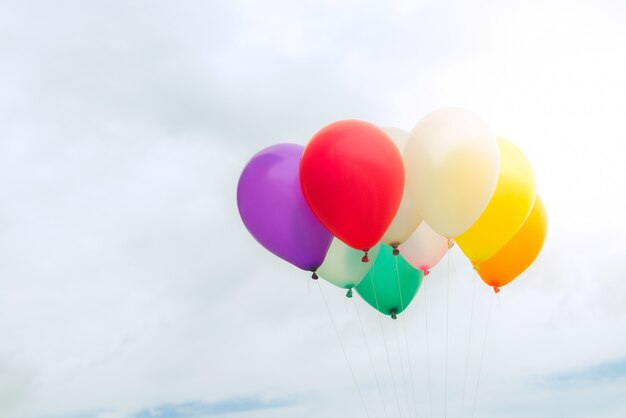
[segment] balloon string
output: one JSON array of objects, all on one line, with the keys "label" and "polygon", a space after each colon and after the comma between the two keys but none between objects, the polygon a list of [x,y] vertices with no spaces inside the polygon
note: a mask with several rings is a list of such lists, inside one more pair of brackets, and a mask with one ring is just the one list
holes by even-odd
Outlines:
[{"label": "balloon string", "polygon": [[454,254],[452,251],[452,249],[451,247],[448,251],[448,254],[450,254],[452,265],[452,270],[453,274],[456,274],[456,263],[455,259]]},{"label": "balloon string", "polygon": [[398,354],[400,361],[400,365],[402,372],[403,389],[406,399],[407,409],[410,417],[410,407],[409,394],[407,389],[408,385],[407,386],[406,370],[404,366],[403,356],[401,352],[400,343],[400,339],[398,329],[397,321],[394,321],[395,341]]},{"label": "balloon string", "polygon": [[428,394],[429,414],[430,418],[432,418],[432,401],[431,378],[431,367],[430,356],[429,337],[428,316],[426,283],[426,279],[424,282],[424,306],[425,332],[426,353],[427,365],[427,376],[428,382],[427,386]]},{"label": "balloon string", "polygon": [[355,375],[347,354],[339,333],[335,322],[323,291],[318,280],[318,287],[322,296],[322,298],[332,324],[333,328],[338,340],[346,362],[348,366],[351,375],[359,396],[367,417],[369,418],[369,412]]},{"label": "balloon string", "polygon": [[470,325],[468,338],[466,355],[465,364],[465,369],[463,389],[462,395],[461,410],[461,418],[463,418],[464,410],[464,403],[466,391],[467,381],[469,362],[469,358],[471,342],[473,324],[474,310],[476,290],[476,279],[474,276],[473,284],[472,299],[470,315]]},{"label": "balloon string", "polygon": [[382,392],[380,381],[377,373],[375,368],[373,358],[364,327],[362,321],[358,307],[358,304],[355,300],[354,304],[356,313],[365,343],[367,349],[368,355],[370,361],[370,365],[373,371],[378,391],[386,418],[388,418],[388,414],[387,409]]},{"label": "balloon string", "polygon": [[397,406],[398,408],[399,415],[401,418],[401,411],[398,394],[392,367],[387,343],[383,325],[382,320],[382,313],[380,312],[380,308],[377,296],[376,288],[374,284],[373,275],[372,270],[374,270],[375,266],[373,266],[368,273],[372,287],[377,308],[380,327],[383,338],[384,345],[387,357],[389,369],[390,373]]},{"label": "balloon string", "polygon": [[[409,379],[411,388],[411,396],[414,410],[417,417],[417,409],[415,397],[415,389],[413,379],[412,365],[411,364],[410,353],[407,334],[406,322],[403,315],[402,321],[404,332],[405,347],[406,349],[409,375]],[[398,263],[398,258],[396,255],[395,259],[395,263],[397,280],[400,298],[401,306],[403,312],[405,308],[403,303],[402,288],[400,284],[399,272]],[[410,405],[407,399],[408,409],[410,412]]]},{"label": "balloon string", "polygon": [[409,368],[410,381],[412,393],[413,407],[414,407],[415,415],[416,416],[418,415],[418,411],[417,407],[415,391],[411,361],[410,356],[411,351],[409,350],[408,337],[406,322],[405,318],[403,316],[402,320],[404,331],[405,339],[405,343]]},{"label": "balloon string", "polygon": [[450,270],[450,252],[448,249],[447,256],[447,266],[448,268],[446,284],[446,325],[445,348],[445,362],[444,385],[444,418],[447,417],[447,402],[448,380],[448,351],[449,329],[449,304]]},{"label": "balloon string", "polygon": [[482,368],[486,343],[489,326],[490,319],[493,302],[495,295],[496,294],[492,294],[491,297],[488,310],[487,322],[485,327],[485,331],[482,344],[480,360],[479,364],[477,381],[476,386],[476,390],[475,390],[471,417],[473,418],[475,410],[476,403],[479,387]]},{"label": "balloon string", "polygon": [[[408,411],[410,411],[410,406],[409,397],[407,389],[406,369],[405,369],[399,341],[400,341],[398,331],[397,323],[394,320],[394,326],[396,338],[396,346],[398,353],[400,361],[400,366],[402,371],[403,389],[405,393]],[[400,283],[399,275],[398,262],[398,257],[394,257],[395,265],[395,269],[399,294],[401,311],[404,311],[404,308],[402,296],[402,291]]]}]

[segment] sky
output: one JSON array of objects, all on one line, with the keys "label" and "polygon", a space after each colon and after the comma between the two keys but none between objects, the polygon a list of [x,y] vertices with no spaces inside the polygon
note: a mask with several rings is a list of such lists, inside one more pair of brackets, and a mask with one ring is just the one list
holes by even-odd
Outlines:
[{"label": "sky", "polygon": [[[626,227],[626,149],[623,123],[626,107],[626,5],[616,1],[314,1],[30,1],[3,0],[0,9],[0,416],[11,418],[246,418],[287,417],[573,417],[615,418],[626,416],[626,247],[622,240]],[[543,251],[533,266],[496,296],[479,281],[457,247],[433,269],[410,307],[395,321],[383,318],[357,297],[346,300],[344,292],[268,254],[246,231],[236,209],[236,184],[242,169],[255,152],[279,142],[305,143],[324,125],[347,117],[409,130],[427,113],[444,106],[461,106],[481,116],[495,132],[520,146],[531,161],[549,218],[549,234]]]}]

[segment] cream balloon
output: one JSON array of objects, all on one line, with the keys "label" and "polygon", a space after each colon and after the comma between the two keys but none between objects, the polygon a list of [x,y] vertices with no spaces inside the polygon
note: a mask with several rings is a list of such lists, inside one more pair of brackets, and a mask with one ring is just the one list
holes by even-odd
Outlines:
[{"label": "cream balloon", "polygon": [[443,257],[449,249],[449,239],[437,234],[426,222],[422,222],[406,242],[399,247],[400,252],[407,262],[415,268],[423,271],[424,275],[428,275],[430,269],[436,265]]},{"label": "cream balloon", "polygon": [[[400,206],[391,224],[382,238],[382,242],[395,248],[407,240],[416,229],[422,220],[405,187]],[[383,127],[382,129],[393,141],[401,152],[403,152],[409,133],[401,129],[390,127]]]},{"label": "cream balloon", "polygon": [[495,190],[499,173],[499,151],[495,137],[486,123],[473,113],[459,108],[443,108],[426,115],[413,129],[404,150],[404,160],[407,177],[407,189],[419,213],[434,231],[448,238],[456,237],[471,227],[487,206]]},{"label": "cream balloon", "polygon": [[318,276],[341,288],[350,289],[359,284],[362,279],[366,276],[376,259],[380,248],[380,243],[370,249],[368,253],[369,262],[362,262],[363,251],[353,249],[335,237],[332,241],[323,263],[315,272]]}]

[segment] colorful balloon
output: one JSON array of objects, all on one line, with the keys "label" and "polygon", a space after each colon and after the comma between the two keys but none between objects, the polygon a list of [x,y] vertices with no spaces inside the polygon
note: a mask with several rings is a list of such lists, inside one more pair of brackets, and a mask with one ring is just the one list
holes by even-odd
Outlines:
[{"label": "colorful balloon", "polygon": [[[341,288],[350,289],[356,286],[365,276],[373,264],[377,257],[379,251],[380,245],[376,245],[369,250],[369,262],[362,262],[362,252],[354,249],[348,246],[337,238],[334,238],[327,253],[323,263],[316,272],[318,276]],[[348,295],[351,296],[351,291]]]},{"label": "colorful balloon", "polygon": [[536,188],[534,172],[530,163],[519,148],[510,142],[502,138],[497,138],[500,154],[500,170],[497,185],[493,195],[488,205],[475,223],[465,232],[454,239],[463,252],[472,262],[475,266],[485,260],[490,258],[510,240],[521,227],[532,209],[536,194]]},{"label": "colorful balloon", "polygon": [[463,233],[473,225],[487,206],[496,186],[499,169],[499,152],[495,137],[487,125],[478,117],[469,111],[457,108],[443,108],[427,115],[414,128],[405,147],[404,155],[407,177],[407,189],[420,215],[439,234],[448,238],[453,238]]},{"label": "colorful balloon", "polygon": [[237,190],[237,202],[240,215],[247,229],[258,242],[275,255],[304,270],[315,271],[322,263],[332,240],[332,235],[323,227],[310,210],[303,197],[299,182],[299,164],[304,147],[293,144],[280,144],[265,149],[253,156],[244,169],[240,177]]},{"label": "colorful balloon", "polygon": [[355,288],[357,292],[369,305],[386,315],[390,315],[395,319],[396,315],[400,313],[411,303],[423,280],[423,275],[422,271],[415,269],[400,255],[394,256],[392,246],[382,245],[375,263],[362,281]]},{"label": "colorful balloon", "polygon": [[443,257],[447,252],[449,248],[449,240],[433,231],[426,222],[422,222],[406,242],[399,247],[400,253],[406,260],[410,264],[415,268],[420,270],[427,276],[431,268],[435,266]]},{"label": "colorful balloon", "polygon": [[355,120],[345,120],[330,124],[315,134],[306,147],[300,165],[300,182],[305,199],[311,209],[320,222],[335,236],[352,248],[367,251],[378,243],[391,223],[399,207],[404,189],[404,171],[401,154],[391,140],[381,129],[367,122]]},{"label": "colorful balloon", "polygon": [[[391,224],[387,229],[381,241],[395,248],[406,241],[416,229],[422,220],[405,187],[399,208]],[[402,154],[404,147],[410,133],[397,128],[385,127],[381,129],[392,139]]]},{"label": "colorful balloon", "polygon": [[517,277],[531,265],[541,251],[547,235],[547,214],[542,200],[537,196],[533,207],[528,217],[522,226],[512,239],[490,259],[482,262],[477,270],[479,275],[486,284],[493,287],[497,293],[502,286],[507,284]]}]

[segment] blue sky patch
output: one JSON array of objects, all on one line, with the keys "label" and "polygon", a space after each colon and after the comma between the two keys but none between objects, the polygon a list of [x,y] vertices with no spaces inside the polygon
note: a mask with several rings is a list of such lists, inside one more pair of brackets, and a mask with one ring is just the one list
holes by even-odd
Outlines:
[{"label": "blue sky patch", "polygon": [[626,378],[626,359],[620,359],[622,360],[597,365],[590,368],[585,369],[572,372],[564,373],[557,375],[555,380],[562,382],[582,382],[607,380],[611,380],[623,378]]},{"label": "blue sky patch", "polygon": [[284,398],[268,400],[263,400],[257,397],[243,397],[211,403],[197,402],[191,402],[175,404],[165,404],[150,408],[145,409],[136,413],[134,418],[191,418],[210,415],[218,415],[235,412],[241,412],[264,409],[279,408],[293,405],[295,402],[294,398]]}]

